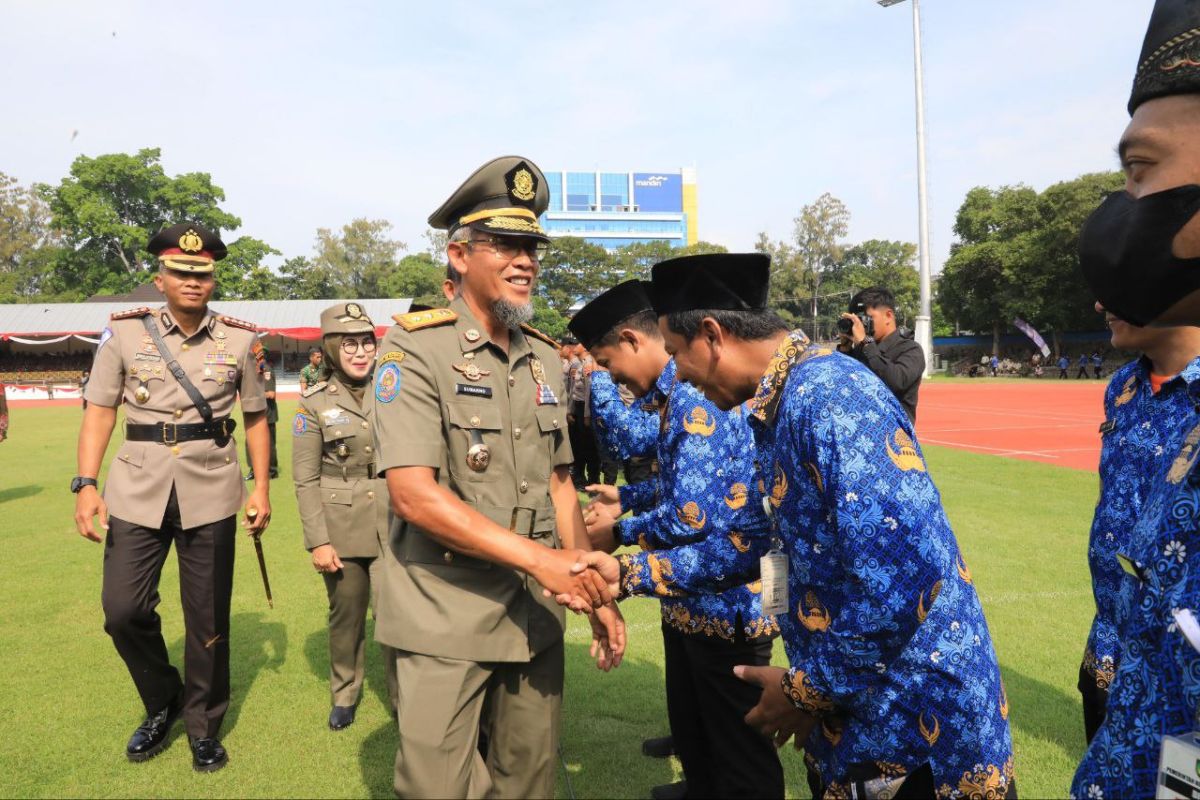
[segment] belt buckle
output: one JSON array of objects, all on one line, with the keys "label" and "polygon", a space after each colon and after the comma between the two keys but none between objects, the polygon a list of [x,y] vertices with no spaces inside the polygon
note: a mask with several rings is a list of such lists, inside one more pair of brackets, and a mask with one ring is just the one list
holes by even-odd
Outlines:
[{"label": "belt buckle", "polygon": [[220,426],[220,430],[223,438],[228,439],[231,434],[231,430],[228,429],[228,423],[232,421],[230,417],[226,417],[221,420]]},{"label": "belt buckle", "polygon": [[[178,443],[177,430],[175,423],[163,423],[162,435],[162,439],[161,443],[165,445],[174,445]],[[169,439],[167,434],[168,428],[171,432],[171,435]]]},{"label": "belt buckle", "polygon": [[[516,533],[527,538],[533,538],[533,528],[536,517],[536,510],[532,508],[527,508],[518,506],[513,508],[509,528],[510,532]],[[523,530],[519,529],[517,524],[521,511],[529,511],[529,520],[527,529]]]}]

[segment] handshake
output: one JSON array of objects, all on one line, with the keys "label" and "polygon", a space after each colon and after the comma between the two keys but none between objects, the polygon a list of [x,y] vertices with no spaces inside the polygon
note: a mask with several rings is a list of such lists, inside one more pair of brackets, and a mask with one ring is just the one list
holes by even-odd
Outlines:
[{"label": "handshake", "polygon": [[626,641],[624,620],[618,609],[620,570],[617,560],[610,554],[617,546],[611,529],[621,511],[616,486],[590,485],[586,489],[596,495],[584,510],[584,518],[592,550],[544,550],[542,564],[531,574],[543,585],[543,594],[575,612],[588,614],[593,628],[592,656],[601,670],[607,671],[620,665],[625,649]]}]

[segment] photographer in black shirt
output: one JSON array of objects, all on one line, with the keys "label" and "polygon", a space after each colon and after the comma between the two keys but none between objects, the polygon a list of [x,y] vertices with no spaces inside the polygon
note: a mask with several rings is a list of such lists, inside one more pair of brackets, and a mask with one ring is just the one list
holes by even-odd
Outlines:
[{"label": "photographer in black shirt", "polygon": [[849,312],[842,315],[838,322],[839,340],[838,349],[867,365],[895,395],[911,420],[915,423],[919,388],[925,368],[925,356],[920,346],[909,333],[897,330],[894,296],[886,288],[872,287],[859,292],[850,301]]}]

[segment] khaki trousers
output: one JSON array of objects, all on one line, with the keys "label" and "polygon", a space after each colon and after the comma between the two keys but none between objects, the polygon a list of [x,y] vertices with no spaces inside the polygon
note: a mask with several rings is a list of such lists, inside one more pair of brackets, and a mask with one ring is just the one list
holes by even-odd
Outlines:
[{"label": "khaki trousers", "polygon": [[[343,568],[337,572],[323,574],[329,603],[329,630],[330,686],[333,706],[356,706],[361,695],[365,671],[365,619],[373,598],[372,585],[377,587],[382,564],[379,558],[348,558],[342,558]],[[396,709],[397,695],[394,652],[391,647],[380,645],[385,666],[390,709]]]},{"label": "khaki trousers", "polygon": [[[564,663],[563,645],[561,640],[526,663],[473,662],[443,658],[396,650],[396,672],[400,689],[398,709],[399,744],[395,764],[395,792],[399,798],[433,797],[452,798],[550,798],[554,795]],[[477,748],[481,729],[488,735],[488,751],[486,761]]]}]

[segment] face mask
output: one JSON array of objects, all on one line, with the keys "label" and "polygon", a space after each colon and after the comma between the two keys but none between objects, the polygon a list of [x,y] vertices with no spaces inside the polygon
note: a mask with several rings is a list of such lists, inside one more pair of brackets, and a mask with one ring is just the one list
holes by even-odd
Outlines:
[{"label": "face mask", "polygon": [[1084,224],[1079,245],[1080,262],[1084,277],[1098,301],[1109,311],[1126,321],[1139,326],[1148,325],[1177,302],[1200,288],[1200,258],[1181,259],[1171,252],[1177,233],[1200,211],[1200,185],[1187,185],[1149,195],[1136,200],[1123,191],[1110,194]]}]

